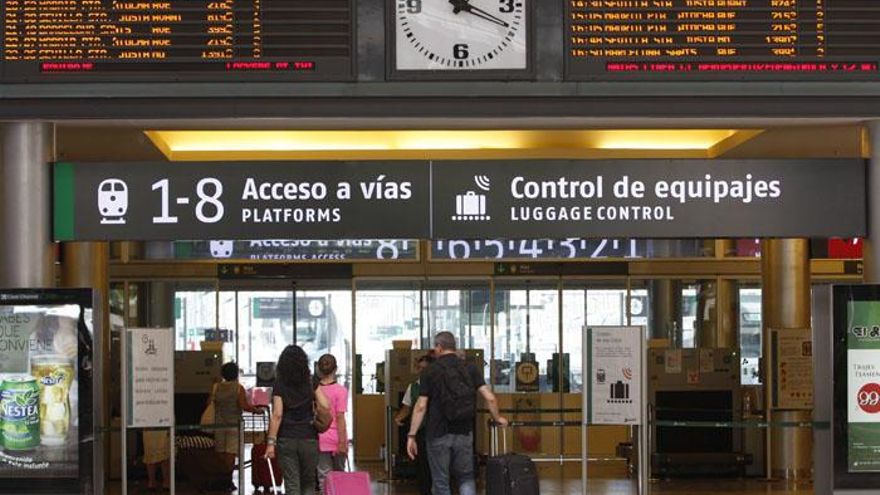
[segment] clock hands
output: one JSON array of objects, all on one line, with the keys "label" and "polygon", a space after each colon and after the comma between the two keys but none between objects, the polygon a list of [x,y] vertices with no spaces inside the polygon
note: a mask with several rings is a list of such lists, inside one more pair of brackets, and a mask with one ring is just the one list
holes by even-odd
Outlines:
[{"label": "clock hands", "polygon": [[481,9],[470,4],[470,0],[449,0],[449,3],[453,5],[453,13],[457,14],[460,12],[465,12],[473,15],[506,28],[511,27],[508,23],[501,19]]}]

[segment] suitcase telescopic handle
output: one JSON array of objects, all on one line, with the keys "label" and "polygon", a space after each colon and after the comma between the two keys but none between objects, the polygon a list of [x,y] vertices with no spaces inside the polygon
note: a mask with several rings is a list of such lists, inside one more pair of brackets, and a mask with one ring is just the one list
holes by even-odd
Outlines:
[{"label": "suitcase telescopic handle", "polygon": [[[507,431],[509,428],[500,426],[497,422],[490,420],[490,425],[491,431],[493,455],[509,454],[507,439]],[[499,449],[499,434],[501,438],[500,442],[503,446],[503,451]]]},{"label": "suitcase telescopic handle", "polygon": [[277,483],[271,458],[267,458],[265,459],[268,464],[271,482],[273,487],[273,492],[279,493],[280,487]]}]

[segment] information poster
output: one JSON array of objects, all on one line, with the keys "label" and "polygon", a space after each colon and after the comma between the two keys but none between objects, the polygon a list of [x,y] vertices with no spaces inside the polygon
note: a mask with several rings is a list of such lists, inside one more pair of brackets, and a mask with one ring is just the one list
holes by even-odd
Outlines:
[{"label": "information poster", "polygon": [[170,427],[173,423],[174,363],[174,351],[173,328],[135,328],[129,330],[128,348],[129,356],[129,410],[128,427],[139,428]]},{"label": "information poster", "polygon": [[813,408],[813,359],[811,333],[811,329],[772,329],[771,334],[771,341],[775,358],[773,407],[781,409],[800,409],[809,410]]},{"label": "information poster", "polygon": [[678,374],[682,373],[682,349],[670,349],[664,351],[664,360],[665,372],[668,374]]},{"label": "information poster", "polygon": [[0,448],[0,479],[43,478],[77,478],[79,474],[79,381],[78,373],[79,326],[82,321],[82,308],[75,304],[43,305],[19,304],[7,304],[7,299],[0,306]]},{"label": "information poster", "polygon": [[641,423],[641,401],[642,331],[641,327],[593,327],[587,329],[590,378],[589,382],[590,412],[589,416],[591,424],[628,425],[637,425]]},{"label": "information poster", "polygon": [[880,472],[880,301],[848,301],[849,322],[847,332],[847,386],[848,468],[849,472]]}]

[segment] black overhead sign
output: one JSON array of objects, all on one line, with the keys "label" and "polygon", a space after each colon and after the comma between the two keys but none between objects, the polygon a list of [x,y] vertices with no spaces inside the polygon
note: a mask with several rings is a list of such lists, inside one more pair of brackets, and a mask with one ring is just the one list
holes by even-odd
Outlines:
[{"label": "black overhead sign", "polygon": [[55,170],[55,239],[60,240],[186,240],[431,238],[436,239],[624,237],[651,238],[752,237],[860,237],[865,235],[865,166],[862,160],[686,160],[508,161],[390,162],[233,162],[221,163],[57,164]]},{"label": "black overhead sign", "polygon": [[426,162],[299,162],[149,163],[55,164],[55,237],[60,240],[85,239],[193,240],[304,239],[325,239],[424,238],[429,236],[429,172]]},{"label": "black overhead sign", "polygon": [[647,160],[547,161],[482,161],[435,163],[433,171],[433,234],[434,238],[537,237],[640,237],[644,238],[757,237],[814,237],[863,236],[865,232],[865,162],[858,160]]}]

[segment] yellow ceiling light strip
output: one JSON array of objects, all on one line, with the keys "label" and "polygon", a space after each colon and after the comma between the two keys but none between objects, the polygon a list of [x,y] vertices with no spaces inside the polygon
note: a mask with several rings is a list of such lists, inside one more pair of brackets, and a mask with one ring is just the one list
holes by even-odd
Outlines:
[{"label": "yellow ceiling light strip", "polygon": [[293,160],[438,159],[587,158],[713,158],[719,150],[729,149],[729,144],[741,144],[761,131],[721,129],[661,130],[633,130],[626,130],[406,130],[284,131],[232,130],[213,131],[203,130],[164,130],[146,131],[146,135],[170,161]]}]

